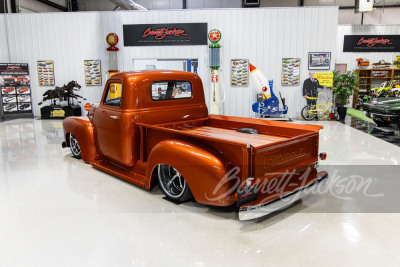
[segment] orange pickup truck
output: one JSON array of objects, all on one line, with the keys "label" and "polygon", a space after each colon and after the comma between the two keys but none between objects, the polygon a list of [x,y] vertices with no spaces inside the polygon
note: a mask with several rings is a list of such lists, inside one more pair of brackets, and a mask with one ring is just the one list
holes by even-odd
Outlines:
[{"label": "orange pickup truck", "polygon": [[240,221],[256,218],[286,207],[307,193],[327,176],[327,172],[317,172],[318,161],[326,158],[326,154],[318,152],[319,132],[322,126],[300,124],[227,116],[209,115],[205,101],[202,82],[199,76],[193,73],[177,71],[140,71],[114,74],[107,82],[100,103],[92,106],[87,117],[67,117],[63,122],[65,140],[61,146],[70,148],[73,156],[91,164],[95,168],[102,170],[147,189],[157,184],[167,197],[176,202],[184,202],[193,198],[198,202],[208,205],[219,206],[228,206],[237,205]]}]

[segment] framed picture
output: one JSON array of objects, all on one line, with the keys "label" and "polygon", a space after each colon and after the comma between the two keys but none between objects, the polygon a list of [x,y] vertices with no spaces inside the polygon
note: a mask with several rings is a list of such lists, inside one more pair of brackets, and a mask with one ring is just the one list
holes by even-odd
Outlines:
[{"label": "framed picture", "polygon": [[308,69],[311,70],[317,69],[320,70],[328,70],[330,69],[331,59],[331,53],[329,52],[311,52],[309,53],[308,64]]},{"label": "framed picture", "polygon": [[234,86],[248,86],[249,66],[249,61],[246,59],[232,59],[231,62],[231,85]]},{"label": "framed picture", "polygon": [[283,58],[282,61],[282,74],[281,85],[284,86],[292,86],[299,85],[300,81],[300,58]]},{"label": "framed picture", "polygon": [[102,82],[101,68],[101,64],[100,60],[84,60],[85,80],[85,81],[86,86],[101,86]]},{"label": "framed picture", "polygon": [[347,72],[347,63],[336,63],[335,66],[334,70],[335,68],[335,70],[339,70],[339,74],[341,74]]},{"label": "framed picture", "polygon": [[49,60],[40,60],[42,61],[37,61],[38,77],[39,86],[53,86],[55,85],[54,76],[54,66],[53,61]]}]

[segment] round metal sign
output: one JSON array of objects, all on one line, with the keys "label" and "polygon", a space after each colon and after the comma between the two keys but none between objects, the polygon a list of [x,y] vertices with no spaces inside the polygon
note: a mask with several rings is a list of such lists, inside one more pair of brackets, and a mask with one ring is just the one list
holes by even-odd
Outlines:
[{"label": "round metal sign", "polygon": [[109,33],[106,38],[106,40],[109,45],[114,46],[118,43],[119,39],[117,35],[118,34],[113,33]]},{"label": "round metal sign", "polygon": [[221,37],[221,32],[219,30],[215,29],[214,29],[209,32],[208,37],[211,42],[215,43],[219,41],[220,41]]}]

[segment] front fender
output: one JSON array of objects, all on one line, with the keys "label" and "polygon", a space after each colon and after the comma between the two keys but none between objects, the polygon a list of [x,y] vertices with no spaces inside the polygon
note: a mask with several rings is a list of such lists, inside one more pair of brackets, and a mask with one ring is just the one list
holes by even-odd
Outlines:
[{"label": "front fender", "polygon": [[157,179],[157,175],[152,175],[154,171],[157,172],[157,165],[162,164],[167,164],[172,166],[180,172],[187,182],[196,201],[200,203],[217,206],[230,206],[236,202],[235,194],[237,186],[236,184],[238,179],[233,179],[227,175],[230,169],[229,165],[222,155],[205,148],[186,142],[178,140],[164,140],[157,144],[150,153],[147,167],[145,187],[150,189],[151,179]]},{"label": "front fender", "polygon": [[76,138],[80,147],[82,160],[89,163],[100,157],[96,149],[94,138],[93,128],[92,124],[87,117],[68,117],[63,120],[64,137],[66,145],[69,147],[69,143],[68,134],[72,133]]}]

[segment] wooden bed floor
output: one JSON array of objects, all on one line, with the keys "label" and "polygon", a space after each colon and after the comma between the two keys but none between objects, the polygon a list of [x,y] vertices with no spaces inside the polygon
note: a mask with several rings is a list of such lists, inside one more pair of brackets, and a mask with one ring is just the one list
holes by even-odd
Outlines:
[{"label": "wooden bed floor", "polygon": [[182,130],[182,131],[199,135],[206,136],[223,139],[227,140],[246,144],[250,144],[254,147],[257,147],[276,142],[288,139],[289,138],[283,137],[274,136],[263,134],[250,134],[238,132],[234,130],[205,126],[201,126],[203,127],[199,127],[188,129]]}]

